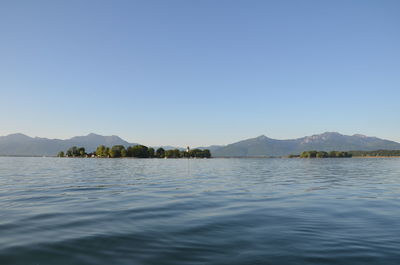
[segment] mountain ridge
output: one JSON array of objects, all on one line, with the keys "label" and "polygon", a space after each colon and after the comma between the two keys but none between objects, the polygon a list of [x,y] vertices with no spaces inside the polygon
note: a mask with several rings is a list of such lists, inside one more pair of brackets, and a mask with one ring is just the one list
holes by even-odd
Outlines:
[{"label": "mountain ridge", "polygon": [[[400,149],[400,143],[397,142],[359,134],[348,135],[344,135],[337,132],[323,132],[325,133],[311,135],[293,139],[274,139],[263,135],[238,141],[227,145],[214,145],[206,147],[196,147],[202,149],[209,149],[214,157],[254,157],[277,156],[283,156],[291,154],[298,154],[304,151],[310,150],[329,151],[348,151],[352,150],[363,151],[371,151],[380,149],[393,150]],[[138,143],[130,143],[116,135],[106,136],[93,133],[82,136],[75,136],[65,140],[36,137],[31,137],[21,133],[15,133],[4,136],[0,136],[0,155],[15,156],[54,156],[60,151],[64,151],[73,146],[83,146],[88,152],[92,152],[100,145],[112,146],[117,145],[131,146]],[[182,147],[173,147],[181,150],[185,149]],[[164,146],[166,148],[171,146]]]},{"label": "mountain ridge", "polygon": [[375,137],[371,137],[359,134],[349,135],[344,135],[337,132],[324,132],[324,133],[292,139],[282,140],[269,138],[264,135],[239,141],[222,147],[215,150],[212,154],[215,157],[229,157],[268,156],[283,156],[293,154],[298,154],[304,151],[310,150],[331,151],[348,151],[352,150],[371,151],[381,149],[400,149],[400,143]]},{"label": "mountain ridge", "polygon": [[60,151],[64,151],[73,146],[85,147],[88,152],[92,152],[100,145],[112,146],[115,145],[122,145],[127,146],[132,145],[136,145],[136,143],[130,143],[115,135],[109,136],[104,136],[92,133],[84,136],[75,136],[65,140],[36,137],[31,137],[21,133],[17,133],[4,136],[0,136],[0,155],[7,156],[55,156]]}]

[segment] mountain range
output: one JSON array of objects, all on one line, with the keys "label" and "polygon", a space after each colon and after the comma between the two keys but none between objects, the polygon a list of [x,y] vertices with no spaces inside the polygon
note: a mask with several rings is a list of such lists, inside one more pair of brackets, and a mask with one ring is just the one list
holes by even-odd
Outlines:
[{"label": "mountain range", "polygon": [[361,134],[349,135],[345,135],[335,132],[326,132],[324,133],[295,139],[283,140],[278,140],[269,138],[263,135],[258,137],[245,140],[217,148],[211,151],[214,157],[247,157],[270,156],[283,156],[291,154],[299,154],[304,151],[310,150],[327,151],[349,151],[353,150],[368,151],[383,149],[388,150],[396,150],[400,149],[400,143],[375,137],[369,137]]},{"label": "mountain range", "polygon": [[86,150],[90,152],[96,150],[97,146],[102,145],[110,146],[117,145],[122,145],[126,146],[133,145],[137,145],[134,143],[130,143],[115,135],[109,136],[103,136],[92,133],[85,136],[77,136],[65,140],[34,137],[34,138],[20,133],[12,134],[5,136],[0,136],[0,155],[17,156],[54,156],[60,151],[64,151],[73,146],[85,147]]},{"label": "mountain range", "polygon": [[[335,132],[325,132],[325,133],[294,139],[280,140],[269,138],[263,135],[258,137],[244,140],[226,145],[217,145],[205,147],[199,147],[209,149],[214,157],[254,157],[277,156],[283,156],[291,154],[297,154],[307,150],[332,151],[345,151],[356,150],[369,151],[382,149],[389,150],[400,150],[400,143],[375,137],[369,137],[361,134],[349,135],[345,135]],[[18,133],[5,136],[0,136],[0,155],[27,156],[54,156],[61,150],[65,151],[72,146],[83,146],[86,150],[90,152],[95,150],[97,146],[102,145],[110,146],[117,145],[122,145],[127,146],[136,145],[136,143],[130,143],[117,136],[104,136],[92,133],[85,136],[77,136],[66,140],[31,137]],[[171,149],[176,147],[167,146],[163,149]]]}]

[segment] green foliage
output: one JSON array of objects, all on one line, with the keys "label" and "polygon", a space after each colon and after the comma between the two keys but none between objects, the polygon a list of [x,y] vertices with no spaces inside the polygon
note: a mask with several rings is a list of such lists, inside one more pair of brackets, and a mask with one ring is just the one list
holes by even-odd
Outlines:
[{"label": "green foliage", "polygon": [[329,157],[333,158],[337,157],[337,153],[339,152],[335,151],[330,151],[329,153]]},{"label": "green foliage", "polygon": [[317,156],[318,151],[304,151],[306,152],[302,152],[300,155],[300,158],[316,158]]},{"label": "green foliage", "polygon": [[[79,147],[74,146],[70,148],[69,148],[65,154],[66,156],[71,157],[85,157],[87,155],[85,151],[85,148],[83,147],[77,148]],[[61,154],[62,153],[64,157],[64,154],[65,153],[61,152],[57,155],[60,156]]]},{"label": "green foliage", "polygon": [[209,149],[204,149],[203,152],[203,154],[202,154],[204,158],[211,158],[211,153]]},{"label": "green foliage", "polygon": [[155,156],[155,152],[154,148],[150,148],[152,147],[148,148],[148,156],[149,158],[153,158]]},{"label": "green foliage", "polygon": [[69,148],[66,153],[67,155],[67,156],[71,157],[75,157],[80,156],[80,154],[79,150],[76,146],[72,146],[74,147]]},{"label": "green foliage", "polygon": [[116,145],[112,147],[109,151],[109,157],[114,158],[118,158],[122,156],[122,150],[125,150],[125,147],[121,145]]},{"label": "green foliage", "polygon": [[157,149],[155,155],[155,157],[162,158],[166,157],[165,156],[165,151],[164,149],[160,147],[160,148]]},{"label": "green foliage", "polygon": [[[143,145],[130,146],[127,148],[121,145],[115,145],[110,148],[103,145],[99,145],[94,153],[87,154],[84,147],[79,148],[75,146],[71,147],[65,154],[69,157],[81,157],[92,156],[104,158],[118,158],[122,157],[145,158],[154,158],[152,157],[163,158],[165,157],[170,158],[210,158],[212,153],[207,149],[202,150],[200,149],[193,149],[188,152],[179,150],[180,149],[165,150],[162,148],[158,148],[155,152],[154,148],[149,148]],[[60,152],[57,156],[64,156],[64,152]]]},{"label": "green foliage", "polygon": [[107,157],[108,154],[106,152],[106,147],[103,145],[99,145],[101,146],[98,146],[95,153],[97,157]]},{"label": "green foliage", "polygon": [[202,158],[210,158],[211,156],[211,154],[209,150],[207,149],[202,150],[200,149],[193,149],[189,151],[189,157]]},{"label": "green foliage", "polygon": [[178,158],[182,157],[180,155],[180,150],[178,149],[171,149],[173,150],[169,150],[165,151],[165,157],[170,158]]},{"label": "green foliage", "polygon": [[319,151],[318,153],[317,151],[316,157],[319,158],[325,158],[329,157],[329,154],[328,153],[323,151]]},{"label": "green foliage", "polygon": [[335,151],[330,151],[329,153],[324,151],[305,151],[300,154],[300,158],[345,158],[352,157],[352,154],[348,153],[349,152]]},{"label": "green foliage", "polygon": [[369,156],[378,157],[387,157],[396,156],[400,156],[400,150],[377,150],[373,151],[350,151],[349,153],[354,156],[361,157],[371,157]]},{"label": "green foliage", "polygon": [[149,156],[148,147],[147,147],[143,145],[138,145],[134,146],[128,147],[127,152],[127,156],[129,157],[144,158],[148,158]]},{"label": "green foliage", "polygon": [[127,151],[124,147],[121,151],[121,157],[126,157],[127,155]]},{"label": "green foliage", "polygon": [[60,151],[57,156],[60,157],[64,157],[65,155],[63,151]]},{"label": "green foliage", "polygon": [[81,157],[85,157],[86,155],[85,148],[84,147],[80,147],[79,149],[78,147],[79,154]]}]

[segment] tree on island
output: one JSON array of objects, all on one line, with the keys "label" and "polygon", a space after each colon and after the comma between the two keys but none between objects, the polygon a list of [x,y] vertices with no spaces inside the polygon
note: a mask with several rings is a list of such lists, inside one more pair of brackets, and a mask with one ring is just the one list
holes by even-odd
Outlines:
[{"label": "tree on island", "polygon": [[84,152],[85,149],[83,147],[79,148],[75,146],[74,146],[70,148],[69,148],[66,153],[66,156],[71,157],[81,157]]},{"label": "tree on island", "polygon": [[122,155],[123,153],[126,157],[126,151],[124,146],[120,145],[116,145],[112,147],[109,151],[109,157],[113,158],[117,158],[122,157]]},{"label": "tree on island", "polygon": [[318,152],[316,151],[304,151],[306,152],[302,152],[300,155],[300,158],[316,158]]},{"label": "tree on island", "polygon": [[323,151],[318,151],[320,152],[317,152],[316,158],[325,158],[329,157],[329,154],[327,152]]},{"label": "tree on island", "polygon": [[95,152],[95,153],[97,157],[108,157],[108,155],[106,151],[106,147],[103,145],[99,145],[101,146],[98,146]]},{"label": "tree on island", "polygon": [[127,157],[147,158],[150,157],[149,151],[147,146],[142,145],[135,145],[137,146],[132,146],[128,147],[127,152]]},{"label": "tree on island", "polygon": [[155,156],[155,152],[154,148],[150,148],[152,147],[148,148],[148,152],[149,158],[153,158]]},{"label": "tree on island", "polygon": [[159,158],[163,158],[165,155],[165,151],[164,149],[160,147],[160,148],[157,149],[155,155],[155,156]]},{"label": "tree on island", "polygon": [[83,147],[79,147],[81,148],[78,148],[79,155],[82,157],[86,156],[85,148]]},{"label": "tree on island", "polygon": [[210,158],[211,156],[211,154],[209,150],[207,149],[202,150],[200,149],[193,149],[189,151],[189,157],[204,158]]},{"label": "tree on island", "polygon": [[165,157],[170,158],[179,158],[181,157],[180,150],[178,149],[173,149],[171,150],[167,150],[165,153]]}]

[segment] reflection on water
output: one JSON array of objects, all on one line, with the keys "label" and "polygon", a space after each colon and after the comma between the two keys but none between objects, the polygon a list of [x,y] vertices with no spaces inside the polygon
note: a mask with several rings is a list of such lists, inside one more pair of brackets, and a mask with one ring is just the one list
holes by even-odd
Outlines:
[{"label": "reflection on water", "polygon": [[0,158],[0,264],[288,264],[400,264],[400,159],[220,159],[196,160],[119,159]]}]

